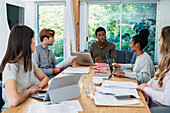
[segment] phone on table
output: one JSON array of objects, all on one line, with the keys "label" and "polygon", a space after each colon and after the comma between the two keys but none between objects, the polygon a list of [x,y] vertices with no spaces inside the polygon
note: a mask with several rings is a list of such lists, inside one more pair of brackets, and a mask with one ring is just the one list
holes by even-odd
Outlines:
[{"label": "phone on table", "polygon": [[114,96],[118,99],[130,99],[137,98],[133,95],[123,95],[119,96]]}]

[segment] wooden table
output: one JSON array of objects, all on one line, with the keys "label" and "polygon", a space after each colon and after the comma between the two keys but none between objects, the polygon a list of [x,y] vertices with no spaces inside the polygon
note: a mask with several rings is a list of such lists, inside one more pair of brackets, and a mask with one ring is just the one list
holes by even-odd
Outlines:
[{"label": "wooden table", "polygon": [[[78,113],[150,113],[150,111],[146,103],[142,93],[140,92],[142,91],[138,91],[139,95],[141,98],[141,100],[145,106],[146,107],[131,107],[123,106],[119,107],[115,106],[111,107],[107,106],[107,107],[96,106],[93,100],[89,97],[85,95],[85,91],[84,88],[80,88],[81,95],[82,96],[71,100],[79,100],[80,103],[83,109],[83,111]],[[27,113],[30,104],[31,105],[38,103],[36,102],[41,102],[41,100],[36,99],[28,97],[24,102],[16,107],[11,107],[4,111],[3,113]],[[119,81],[133,81],[137,83],[138,82],[134,79],[127,78],[121,77],[116,77],[112,76],[110,79],[110,80]],[[88,74],[82,74],[85,75],[87,77],[85,81],[86,82],[92,82],[92,77],[94,74],[95,69],[90,68],[90,73]],[[66,74],[60,74],[57,76],[66,76]]]}]

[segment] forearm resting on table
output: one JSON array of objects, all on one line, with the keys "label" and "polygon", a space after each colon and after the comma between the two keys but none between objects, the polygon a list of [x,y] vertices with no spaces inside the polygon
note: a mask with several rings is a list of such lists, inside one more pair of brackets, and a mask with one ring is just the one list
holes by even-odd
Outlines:
[{"label": "forearm resting on table", "polygon": [[23,93],[18,93],[17,88],[16,81],[11,79],[9,81],[8,79],[5,83],[6,94],[9,104],[13,106],[16,106],[24,101],[25,101],[26,98],[30,95],[31,91],[32,90],[28,89],[22,92]]}]

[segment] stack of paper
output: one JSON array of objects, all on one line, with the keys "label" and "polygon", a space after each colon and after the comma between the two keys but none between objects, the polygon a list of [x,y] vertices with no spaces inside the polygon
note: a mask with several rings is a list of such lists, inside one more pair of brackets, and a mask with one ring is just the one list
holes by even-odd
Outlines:
[{"label": "stack of paper", "polygon": [[104,87],[115,87],[128,88],[135,88],[136,90],[137,84],[132,81],[125,82],[113,81],[105,80],[102,85]]},{"label": "stack of paper", "polygon": [[63,72],[62,70],[62,73],[72,74],[71,73],[73,74],[84,73],[89,73],[90,69],[89,67],[70,67],[66,68]]},{"label": "stack of paper", "polygon": [[96,87],[96,92],[94,98],[95,104],[98,105],[103,105],[112,106],[119,105],[117,106],[124,105],[138,104],[141,103],[137,100],[139,99],[124,100],[120,100],[115,97],[116,96],[126,96],[128,97],[132,95],[133,96],[137,98],[141,98],[140,97],[138,94],[137,89],[136,91],[137,84],[131,81],[130,82],[126,82],[112,81],[107,80],[102,83],[102,87]]},{"label": "stack of paper", "polygon": [[67,105],[54,104],[52,105],[45,105],[41,104],[43,105],[33,105],[29,107],[28,112],[29,113],[78,113],[75,108]]},{"label": "stack of paper", "polygon": [[62,102],[59,104],[52,104],[49,102],[40,102],[35,105],[33,105],[29,106],[28,113],[78,113],[78,111],[83,111],[83,110],[78,100],[75,100],[71,101],[66,101]]},{"label": "stack of paper", "polygon": [[112,74],[110,73],[96,73],[92,76],[95,77],[100,77],[104,79],[109,79],[110,78]]},{"label": "stack of paper", "polygon": [[114,97],[116,96],[111,95],[103,94],[96,92],[94,97],[94,101],[96,105],[112,106],[117,106],[126,105],[139,104],[140,103],[137,99],[129,100],[119,100]]},{"label": "stack of paper", "polygon": [[136,97],[137,98],[141,98],[138,94],[138,93],[136,89],[122,88],[114,88],[100,87],[96,87],[96,90],[99,92],[106,94],[113,94],[114,96],[118,96],[125,95],[123,96],[128,95],[132,95]]}]

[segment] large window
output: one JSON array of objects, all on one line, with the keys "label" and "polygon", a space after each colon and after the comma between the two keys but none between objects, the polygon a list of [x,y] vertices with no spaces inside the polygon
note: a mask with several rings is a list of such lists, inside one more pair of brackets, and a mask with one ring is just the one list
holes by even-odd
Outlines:
[{"label": "large window", "polygon": [[130,50],[129,43],[130,45],[130,39],[142,29],[144,28],[148,28],[150,33],[149,37],[149,41],[148,45],[145,49],[145,51],[149,53],[153,61],[154,57],[155,38],[156,24],[156,12],[157,6],[156,2],[151,4],[116,4],[110,5],[112,4],[106,5],[89,5],[89,11],[88,9],[89,18],[88,31],[88,35],[89,39],[88,46],[89,47],[92,42],[96,40],[95,35],[95,29],[100,26],[104,27],[105,28],[107,32],[106,37],[107,35],[107,40],[112,42],[116,44],[116,49]]},{"label": "large window", "polygon": [[59,62],[61,62],[63,59],[63,49],[64,43],[63,45],[64,33],[64,5],[38,5],[38,13],[39,17],[38,22],[38,32],[39,32],[44,28],[50,28],[55,31],[55,41],[53,45],[49,47],[51,51],[52,51]]}]

